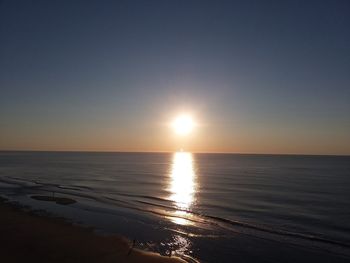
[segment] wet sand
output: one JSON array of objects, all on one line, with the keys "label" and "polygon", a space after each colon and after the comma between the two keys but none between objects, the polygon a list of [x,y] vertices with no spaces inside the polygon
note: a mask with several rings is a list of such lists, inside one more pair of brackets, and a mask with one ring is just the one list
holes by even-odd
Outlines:
[{"label": "wet sand", "polygon": [[131,242],[124,238],[116,236],[100,236],[95,234],[91,228],[75,226],[62,219],[49,217],[42,215],[38,215],[30,211],[26,211],[15,205],[7,203],[6,200],[0,199],[0,262],[49,262],[53,263],[58,262],[62,263],[69,262],[97,262],[101,263],[110,262],[160,262],[168,263],[186,262],[178,257],[165,257],[154,253],[146,252],[135,249],[130,250],[131,246]]},{"label": "wet sand", "polygon": [[43,201],[54,202],[58,204],[64,205],[68,205],[71,204],[76,203],[76,200],[68,198],[60,197],[51,196],[41,195],[35,195],[31,196],[31,198],[36,200]]}]

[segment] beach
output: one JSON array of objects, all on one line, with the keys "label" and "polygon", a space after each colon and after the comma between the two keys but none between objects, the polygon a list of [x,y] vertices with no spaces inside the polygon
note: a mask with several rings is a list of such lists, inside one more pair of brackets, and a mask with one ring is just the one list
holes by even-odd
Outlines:
[{"label": "beach", "polygon": [[350,1],[166,1],[162,0],[142,1],[4,1],[0,1],[0,210],[0,263],[17,262],[34,263],[95,262],[279,263],[350,263],[350,14]]},{"label": "beach", "polygon": [[[349,194],[349,157],[315,156],[210,154],[176,153],[95,153],[50,152],[0,152],[0,194],[17,207],[1,204],[1,245],[5,262],[20,262],[28,258],[51,262],[127,262],[167,260],[177,260],[175,256],[187,261],[231,263],[236,262],[349,262],[350,255]],[[131,245],[135,248],[129,254]]]},{"label": "beach", "polygon": [[23,207],[9,203],[5,199],[1,199],[0,204],[0,249],[1,253],[0,262],[58,262],[62,263],[67,262],[97,262],[101,263],[114,262],[139,262],[180,263],[185,261],[179,258],[161,256],[155,253],[146,252],[136,249],[131,249],[132,242],[122,237],[114,236],[101,236],[94,233],[92,228],[82,227],[73,225],[61,218],[55,218],[36,213],[30,210],[23,211]]}]

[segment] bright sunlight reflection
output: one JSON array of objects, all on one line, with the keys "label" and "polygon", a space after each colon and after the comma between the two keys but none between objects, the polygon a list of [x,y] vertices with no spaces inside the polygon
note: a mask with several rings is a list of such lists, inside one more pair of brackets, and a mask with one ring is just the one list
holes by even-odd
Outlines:
[{"label": "bright sunlight reflection", "polygon": [[170,176],[171,179],[170,184],[170,190],[171,194],[170,199],[175,202],[176,207],[180,210],[175,212],[171,220],[175,223],[184,225],[190,222],[183,217],[188,217],[189,214],[186,212],[194,201],[194,197],[196,190],[196,183],[195,181],[196,177],[194,167],[192,154],[188,152],[176,152],[173,157],[172,166]]}]

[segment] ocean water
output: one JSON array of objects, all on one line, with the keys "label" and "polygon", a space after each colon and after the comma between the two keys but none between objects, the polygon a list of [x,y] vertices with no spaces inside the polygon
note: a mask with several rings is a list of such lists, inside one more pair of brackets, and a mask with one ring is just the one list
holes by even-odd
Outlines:
[{"label": "ocean water", "polygon": [[[78,224],[94,226],[101,234],[119,234],[135,240],[138,247],[168,255],[178,255],[190,261],[194,258],[204,262],[350,262],[350,157],[342,156],[255,155],[225,154],[194,154],[186,152],[168,153],[90,153],[68,152],[0,152],[0,194],[10,199],[37,209],[44,209],[56,215],[65,217]],[[74,199],[78,202],[67,206],[32,199],[31,195],[55,195]]]}]

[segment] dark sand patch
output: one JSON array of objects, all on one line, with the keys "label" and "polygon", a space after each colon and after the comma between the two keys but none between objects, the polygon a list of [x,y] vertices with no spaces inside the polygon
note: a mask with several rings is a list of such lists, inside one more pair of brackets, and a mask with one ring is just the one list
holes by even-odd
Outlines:
[{"label": "dark sand patch", "polygon": [[31,196],[31,198],[36,200],[43,201],[55,202],[55,203],[63,205],[67,205],[71,204],[76,203],[76,200],[68,198],[62,197],[49,196],[39,195],[33,195],[35,196]]},{"label": "dark sand patch", "polygon": [[12,263],[16,262],[57,263],[79,262],[90,263],[143,262],[147,263],[151,262],[160,263],[185,263],[185,261],[176,257],[165,257],[155,253],[146,252],[135,249],[130,254],[131,242],[122,237],[114,236],[99,236],[94,233],[91,228],[87,228],[75,226],[68,222],[58,218],[50,218],[23,211],[20,206],[13,205],[0,198],[0,262]]}]

